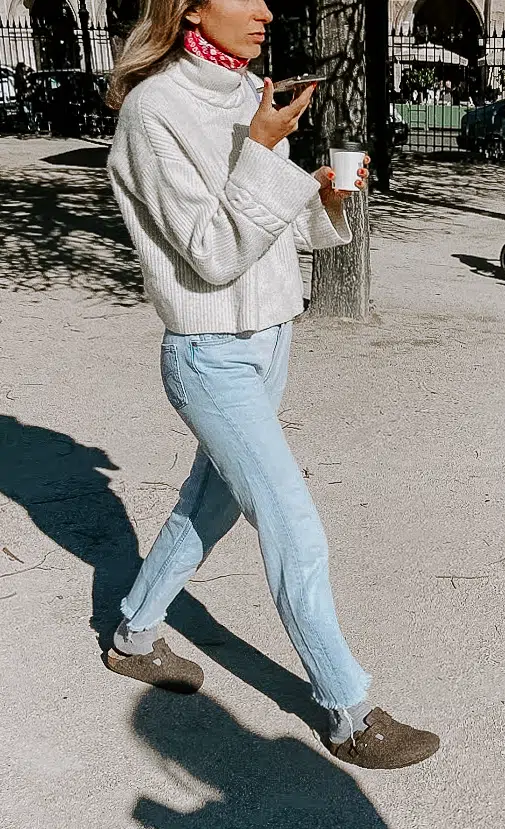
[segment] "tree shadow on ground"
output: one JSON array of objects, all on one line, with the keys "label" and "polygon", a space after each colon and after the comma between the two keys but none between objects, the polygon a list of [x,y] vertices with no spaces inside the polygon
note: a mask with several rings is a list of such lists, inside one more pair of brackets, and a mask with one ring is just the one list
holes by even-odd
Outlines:
[{"label": "tree shadow on ground", "polygon": [[410,155],[397,159],[389,193],[372,192],[371,201],[371,220],[373,232],[378,233],[384,237],[408,241],[415,234],[438,234],[451,229],[460,222],[462,227],[466,227],[468,220],[464,218],[466,213],[505,221],[505,199],[496,205],[496,192],[505,192],[505,169],[489,165],[442,161],[415,155]]},{"label": "tree shadow on ground", "polygon": [[[436,200],[442,200],[450,205],[452,209],[468,206],[472,200],[483,196],[493,201],[505,182],[505,168],[487,164],[470,163],[464,159],[459,162],[439,160],[432,156],[423,156],[415,154],[409,154],[398,159],[395,165],[392,180],[393,191],[406,194],[419,195]],[[505,203],[501,215],[505,219]]]},{"label": "tree shadow on ground", "polygon": [[464,265],[468,267],[472,273],[481,276],[495,279],[504,282],[505,280],[505,273],[499,265],[490,260],[477,256],[465,254],[452,254],[452,257],[459,260]]},{"label": "tree shadow on ground", "polygon": [[[0,289],[42,291],[60,286],[80,287],[92,295],[101,297],[119,305],[131,305],[143,300],[142,278],[138,262],[111,190],[105,169],[59,169],[47,168],[7,170],[0,173],[0,242],[3,252],[0,264]],[[92,148],[87,153],[97,151]]]},{"label": "tree shadow on ground", "polygon": [[505,211],[495,211],[466,204],[462,204],[455,202],[450,199],[437,197],[432,194],[422,195],[414,193],[397,193],[395,195],[395,199],[409,204],[426,205],[452,211],[460,211],[466,213],[470,213],[500,220],[505,220]]},{"label": "tree shadow on ground", "polygon": [[87,168],[106,168],[107,161],[110,149],[111,148],[107,145],[97,147],[93,146],[89,147],[84,147],[58,154],[45,157],[41,161],[54,165],[69,167],[73,166]]},{"label": "tree shadow on ground", "polygon": [[[154,688],[141,698],[133,717],[133,730],[164,760],[170,793],[167,799],[170,805],[140,795],[133,811],[134,820],[147,829],[248,829],[271,826],[280,829],[387,829],[387,825],[350,775],[300,741],[288,736],[268,739],[243,727],[216,702],[201,694],[183,699]],[[176,800],[185,804],[181,810],[173,807]]]},{"label": "tree shadow on ground", "polygon": [[119,602],[129,589],[140,564],[136,536],[121,499],[110,487],[110,480],[102,470],[118,470],[103,450],[82,445],[66,434],[23,423],[11,416],[0,415],[0,491],[24,508],[37,527],[57,544],[94,568],[94,575],[92,596],[93,610],[91,625],[102,637],[108,637],[119,618]]}]

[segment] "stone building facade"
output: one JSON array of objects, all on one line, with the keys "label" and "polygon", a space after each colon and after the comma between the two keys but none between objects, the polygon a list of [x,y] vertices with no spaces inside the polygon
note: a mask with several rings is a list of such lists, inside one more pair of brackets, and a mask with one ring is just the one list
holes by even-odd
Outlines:
[{"label": "stone building facade", "polygon": [[480,29],[480,33],[497,31],[501,35],[505,26],[505,0],[389,0],[391,26],[398,32],[406,32],[415,28],[416,18],[421,16],[424,21],[431,18],[434,26],[442,24],[456,28],[463,24],[473,25]]},{"label": "stone building facade", "polygon": [[[8,21],[25,22],[30,22],[32,11],[36,5],[40,7],[47,6],[56,6],[60,0],[17,0],[0,0],[0,17],[3,23]],[[86,6],[90,14],[90,20],[96,25],[100,24],[105,26],[106,20],[106,12],[107,0],[86,0]],[[77,23],[78,18],[79,0],[62,0],[68,6],[75,18]]]}]

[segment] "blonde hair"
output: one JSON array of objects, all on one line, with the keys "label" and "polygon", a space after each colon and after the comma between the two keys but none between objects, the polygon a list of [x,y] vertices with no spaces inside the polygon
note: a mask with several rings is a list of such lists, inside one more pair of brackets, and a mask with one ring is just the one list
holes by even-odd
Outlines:
[{"label": "blonde hair", "polygon": [[185,22],[186,14],[207,4],[211,0],[143,0],[140,18],[128,37],[114,68],[107,96],[107,105],[113,109],[119,109],[128,93],[144,79],[163,70],[182,47],[184,30],[190,25]]}]

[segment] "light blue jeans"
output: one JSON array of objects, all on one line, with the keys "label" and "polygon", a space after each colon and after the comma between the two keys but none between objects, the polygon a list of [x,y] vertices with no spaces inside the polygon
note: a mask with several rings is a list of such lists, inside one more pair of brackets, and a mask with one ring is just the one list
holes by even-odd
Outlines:
[{"label": "light blue jeans", "polygon": [[277,416],[287,377],[292,328],[291,322],[249,335],[210,334],[181,336],[166,331],[162,346],[161,369],[167,397],[200,443],[191,472],[180,493],[180,499],[159,535],[121,609],[132,632],[151,628],[164,618],[166,610],[215,545],[231,529],[242,513],[258,532],[269,587],[283,623],[311,681],[315,700],[327,709],[346,708],[364,700],[370,679],[352,655],[337,622],[328,571],[328,548],[323,527],[304,480],[287,443]]}]

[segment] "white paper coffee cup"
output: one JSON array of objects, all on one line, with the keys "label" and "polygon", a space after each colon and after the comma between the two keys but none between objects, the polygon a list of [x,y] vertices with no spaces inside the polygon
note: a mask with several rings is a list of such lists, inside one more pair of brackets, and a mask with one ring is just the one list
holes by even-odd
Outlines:
[{"label": "white paper coffee cup", "polygon": [[335,174],[335,178],[333,182],[334,189],[343,191],[354,192],[360,192],[360,188],[356,186],[355,182],[359,179],[358,170],[364,167],[365,153],[360,151],[350,151],[338,149],[330,149],[330,164]]}]

